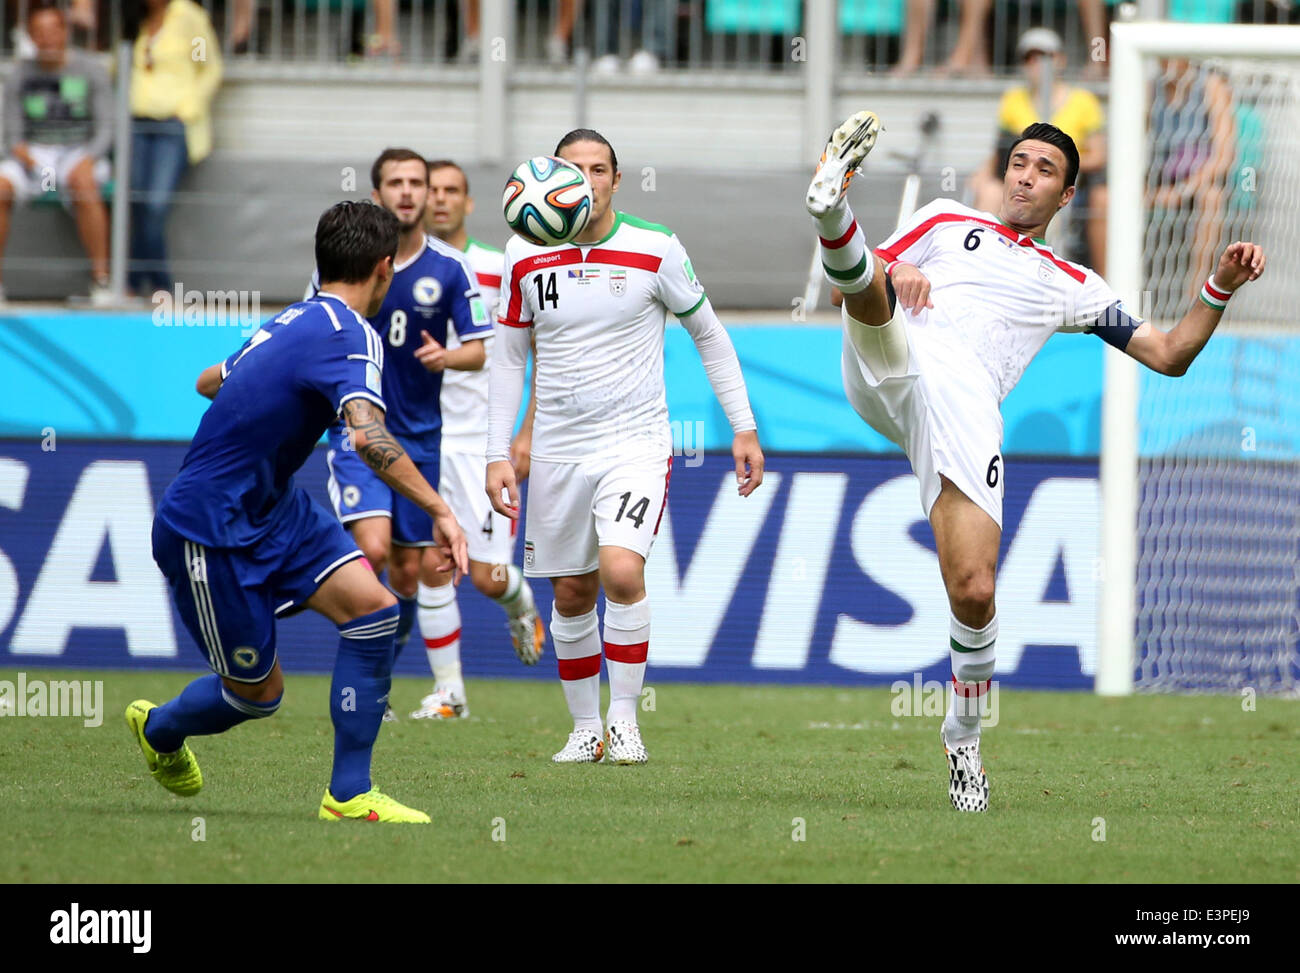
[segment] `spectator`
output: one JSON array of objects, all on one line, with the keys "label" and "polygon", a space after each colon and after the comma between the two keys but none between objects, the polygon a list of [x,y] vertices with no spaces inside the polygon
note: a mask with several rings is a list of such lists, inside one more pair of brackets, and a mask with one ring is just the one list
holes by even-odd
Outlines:
[{"label": "spectator", "polygon": [[220,47],[206,12],[192,0],[145,0],[145,13],[134,46],[130,98],[132,116],[131,180],[132,238],[129,283],[133,292],[144,297],[149,287],[170,291],[173,282],[167,267],[165,232],[171,197],[187,167],[203,160],[211,151],[210,103],[222,78]]},{"label": "spectator", "polygon": [[[576,21],[581,12],[581,0],[556,0],[557,12],[553,29],[548,35],[546,41],[547,61],[553,65],[562,65],[568,61],[570,42]],[[481,55],[480,32],[479,0],[464,0],[465,35],[459,50],[459,59],[466,63],[476,63]]]},{"label": "spectator", "polygon": [[1214,268],[1214,251],[1220,237],[1227,203],[1234,189],[1233,169],[1237,154],[1237,121],[1231,89],[1222,73],[1206,62],[1192,66],[1187,59],[1163,59],[1150,111],[1151,170],[1157,183],[1149,194],[1152,229],[1167,233],[1172,223],[1178,239],[1192,238],[1186,287],[1189,294],[1195,294]]},{"label": "spectator", "polygon": [[620,68],[619,49],[620,12],[626,15],[628,24],[636,39],[637,49],[627,63],[632,74],[654,74],[668,57],[668,20],[672,13],[673,0],[601,0],[595,10],[595,58],[592,67],[596,74],[615,74]]},{"label": "spectator", "polygon": [[[5,89],[3,107],[6,158],[0,164],[0,257],[4,251],[14,199],[25,200],[55,187],[75,215],[79,236],[91,263],[91,303],[101,304],[108,302],[108,216],[100,191],[109,171],[106,155],[112,143],[112,100],[110,83],[105,70],[86,53],[68,49],[68,24],[64,14],[54,5],[33,7],[27,18],[27,30],[36,50],[34,58],[19,61]],[[0,282],[0,301],[4,301],[4,288]]]},{"label": "spectator", "polygon": [[[1071,136],[1080,152],[1080,176],[1076,204],[1087,213],[1085,232],[1092,268],[1104,275],[1107,198],[1105,181],[1106,149],[1103,111],[1097,98],[1088,90],[1070,85],[1062,79],[1065,63],[1061,39],[1053,30],[1035,28],[1025,32],[1018,42],[1017,51],[1028,84],[1014,87],[1004,93],[999,108],[999,131],[993,156],[971,177],[975,208],[988,212],[997,212],[1003,189],[1003,182],[1010,146],[1025,128],[1037,121],[1049,121]],[[1051,73],[1050,117],[1043,119],[1040,108],[1044,101],[1044,87],[1049,63],[1053,69]]]},{"label": "spectator", "polygon": [[[939,73],[976,76],[987,74],[991,68],[985,37],[985,25],[993,0],[960,0],[960,13],[958,37],[952,53]],[[907,4],[902,53],[899,61],[892,73],[898,76],[914,73],[921,65],[924,57],[927,35],[934,8],[934,0],[908,0]]]}]

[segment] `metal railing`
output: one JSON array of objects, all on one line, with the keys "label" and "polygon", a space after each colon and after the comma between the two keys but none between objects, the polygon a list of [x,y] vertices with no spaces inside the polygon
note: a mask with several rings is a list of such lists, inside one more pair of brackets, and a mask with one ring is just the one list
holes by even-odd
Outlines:
[{"label": "metal railing", "polygon": [[[955,74],[1016,74],[1018,38],[1030,27],[1047,26],[1062,36],[1070,72],[1082,70],[1098,58],[1100,37],[1115,9],[1114,0],[763,0],[566,0],[512,0],[508,7],[509,37],[480,37],[479,0],[195,0],[209,13],[228,59],[327,66],[365,61],[419,65],[472,65],[480,57],[505,56],[527,66],[568,66],[578,51],[587,51],[595,73],[647,74],[657,70],[728,70],[796,72],[802,69],[801,45],[813,5],[834,5],[841,70],[900,73],[941,71],[968,56],[974,63],[955,65]],[[1287,0],[1148,0],[1142,6],[1175,15],[1191,10],[1248,23],[1300,23],[1300,2]],[[105,51],[120,32],[128,3],[99,0],[57,0],[73,13],[73,44]],[[13,0],[5,4],[6,18],[0,56],[19,54],[20,28],[35,0]],[[966,35],[973,45],[960,50],[962,11],[976,11],[987,4],[982,23]],[[910,44],[921,52],[916,65],[899,65]]]}]

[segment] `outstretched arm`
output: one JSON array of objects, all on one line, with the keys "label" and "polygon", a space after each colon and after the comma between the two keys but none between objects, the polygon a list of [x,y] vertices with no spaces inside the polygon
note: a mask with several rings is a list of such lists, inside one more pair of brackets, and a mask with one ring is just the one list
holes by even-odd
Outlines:
[{"label": "outstretched arm", "polygon": [[1164,333],[1145,322],[1133,335],[1125,348],[1126,353],[1151,369],[1170,376],[1182,376],[1209,339],[1220,321],[1227,302],[1214,296],[1214,292],[1230,295],[1245,283],[1257,279],[1264,270],[1266,259],[1261,246],[1247,242],[1234,242],[1226,248],[1209,283],[1196,303],[1170,331]]},{"label": "outstretched arm", "polygon": [[758,441],[756,427],[739,362],[730,339],[706,297],[694,311],[679,319],[693,338],[712,387],[733,429],[733,455],[739,495],[749,496],[762,483],[765,460]]},{"label": "outstretched arm", "polygon": [[451,557],[457,569],[457,578],[469,570],[465,535],[448,506],[426,480],[384,424],[382,411],[365,398],[349,399],[342,408],[355,450],[386,484],[419,506],[432,517],[445,553]]},{"label": "outstretched arm", "polygon": [[222,369],[222,363],[217,363],[204,369],[196,381],[196,391],[201,395],[209,399],[214,399],[223,382]]}]

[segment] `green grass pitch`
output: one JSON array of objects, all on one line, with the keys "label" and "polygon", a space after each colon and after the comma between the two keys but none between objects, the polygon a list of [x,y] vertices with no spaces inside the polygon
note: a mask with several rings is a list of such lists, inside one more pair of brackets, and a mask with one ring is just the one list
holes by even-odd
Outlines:
[{"label": "green grass pitch", "polygon": [[[121,714],[130,699],[170,699],[189,679],[184,673],[27,671],[27,679],[103,679],[103,725],[94,728],[73,717],[0,717],[0,798],[7,820],[0,832],[0,882],[827,882],[1297,882],[1300,878],[1299,780],[1300,702],[1260,697],[1250,712],[1238,697],[1137,697],[1104,700],[1087,693],[1002,692],[998,725],[984,732],[984,760],[992,786],[990,813],[966,816],[949,807],[937,717],[894,717],[889,690],[660,684],[641,720],[651,760],[645,767],[551,764],[569,729],[560,689],[554,682],[470,681],[471,719],[448,724],[403,720],[382,728],[374,765],[375,784],[434,817],[433,827],[318,822],[315,813],[329,773],[332,736],[323,677],[290,676],[284,706],[273,719],[191,741],[206,778],[203,792],[190,800],[171,796],[150,779]],[[428,682],[399,679],[392,694],[399,714],[413,709]]]}]

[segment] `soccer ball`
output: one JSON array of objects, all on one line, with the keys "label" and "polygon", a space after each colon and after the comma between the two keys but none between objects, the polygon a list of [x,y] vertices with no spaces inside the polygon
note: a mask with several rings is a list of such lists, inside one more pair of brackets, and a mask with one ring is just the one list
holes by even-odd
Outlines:
[{"label": "soccer ball", "polygon": [[592,187],[580,169],[559,158],[541,155],[522,163],[514,170],[506,184],[503,196],[503,212],[506,221],[513,231],[528,241],[543,246],[557,246],[569,242],[587,227],[593,203]]}]

